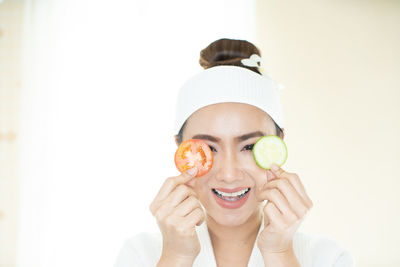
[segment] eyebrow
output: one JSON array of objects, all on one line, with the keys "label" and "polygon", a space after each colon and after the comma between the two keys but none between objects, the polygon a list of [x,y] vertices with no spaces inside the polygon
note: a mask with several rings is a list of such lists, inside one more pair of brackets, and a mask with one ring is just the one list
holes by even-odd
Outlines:
[{"label": "eyebrow", "polygon": [[[264,132],[260,131],[255,131],[257,132],[253,132],[242,135],[234,138],[234,140],[238,142],[242,142],[248,139],[255,137],[261,137],[266,135]],[[203,134],[199,134],[194,136],[193,135],[192,139],[197,139],[208,140],[212,142],[218,143],[222,140],[220,138],[209,135]]]}]

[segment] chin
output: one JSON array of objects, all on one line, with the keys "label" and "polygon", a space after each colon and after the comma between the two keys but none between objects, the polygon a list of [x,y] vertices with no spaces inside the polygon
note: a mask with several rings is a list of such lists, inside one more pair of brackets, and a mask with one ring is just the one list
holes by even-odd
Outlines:
[{"label": "chin", "polygon": [[246,217],[242,216],[241,217],[229,215],[227,216],[221,216],[221,222],[218,222],[222,225],[229,227],[239,226],[243,224],[247,221],[249,217],[247,215]]},{"label": "chin", "polygon": [[231,210],[227,209],[223,212],[220,211],[220,209],[213,209],[213,211],[207,211],[207,214],[217,223],[224,226],[231,227],[239,226],[247,222],[254,212],[254,211],[250,212],[249,209],[243,210]]}]

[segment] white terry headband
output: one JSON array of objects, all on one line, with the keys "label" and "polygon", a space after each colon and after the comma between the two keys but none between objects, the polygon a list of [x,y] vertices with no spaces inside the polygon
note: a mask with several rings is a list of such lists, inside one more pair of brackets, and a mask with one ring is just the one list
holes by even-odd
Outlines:
[{"label": "white terry headband", "polygon": [[[203,107],[213,104],[225,102],[234,102],[250,104],[259,108],[267,113],[275,122],[280,128],[284,128],[284,120],[280,100],[279,92],[281,85],[277,83],[268,76],[259,74],[243,67],[227,65],[219,65],[204,70],[187,80],[180,89],[177,100],[175,126],[175,133],[177,134],[185,121],[189,118],[191,114]],[[245,66],[247,62],[242,61]]]}]

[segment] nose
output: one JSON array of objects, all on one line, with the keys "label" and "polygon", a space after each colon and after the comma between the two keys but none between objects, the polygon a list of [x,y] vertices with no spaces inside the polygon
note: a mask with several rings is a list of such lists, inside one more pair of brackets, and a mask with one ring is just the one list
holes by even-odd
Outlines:
[{"label": "nose", "polygon": [[216,163],[217,167],[216,178],[218,180],[222,183],[231,184],[235,183],[236,180],[241,180],[243,177],[243,173],[241,172],[240,163],[236,154],[231,150],[227,151],[224,152],[226,153],[221,153],[220,157],[218,158]]}]

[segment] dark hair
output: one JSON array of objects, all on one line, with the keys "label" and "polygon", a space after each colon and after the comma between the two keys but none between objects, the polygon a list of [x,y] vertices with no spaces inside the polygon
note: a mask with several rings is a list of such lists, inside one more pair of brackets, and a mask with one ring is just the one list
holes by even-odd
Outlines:
[{"label": "dark hair", "polygon": [[223,65],[231,65],[246,68],[259,74],[261,74],[258,69],[258,67],[251,67],[243,65],[241,62],[242,59],[249,58],[252,54],[256,54],[261,57],[260,50],[253,44],[245,40],[231,39],[223,38],[213,42],[210,44],[200,52],[200,57],[199,62],[202,67],[206,69],[216,66]]},{"label": "dark hair", "polygon": [[[257,54],[261,57],[260,50],[253,44],[245,40],[223,38],[213,42],[210,44],[200,52],[200,56],[199,63],[204,69],[207,69],[215,66],[226,65],[231,65],[246,68],[257,73],[261,75],[257,67],[252,67],[246,66],[241,63],[241,59],[248,58],[253,54]],[[186,120],[177,135],[177,140],[178,144],[182,143],[183,139],[182,135],[186,124]],[[280,127],[274,122],[277,136],[281,136],[283,133]]]}]

